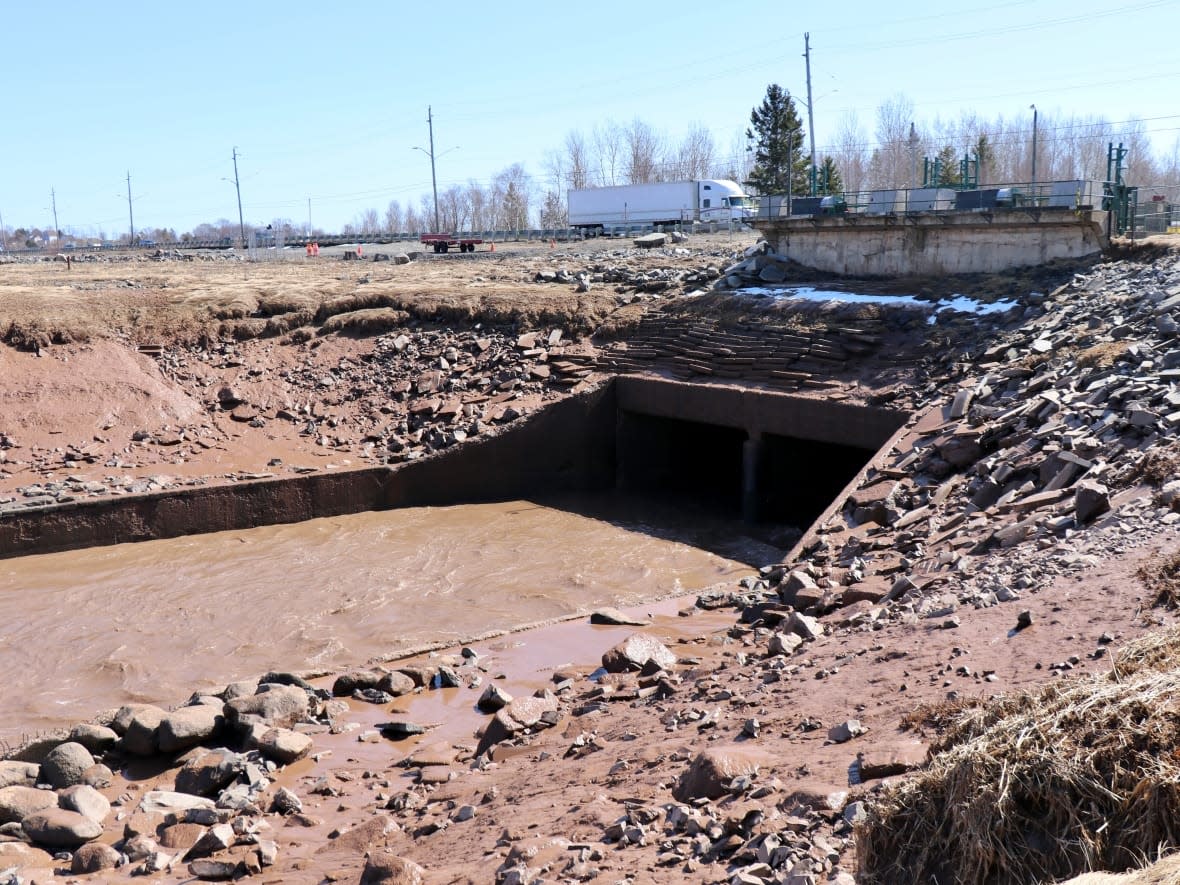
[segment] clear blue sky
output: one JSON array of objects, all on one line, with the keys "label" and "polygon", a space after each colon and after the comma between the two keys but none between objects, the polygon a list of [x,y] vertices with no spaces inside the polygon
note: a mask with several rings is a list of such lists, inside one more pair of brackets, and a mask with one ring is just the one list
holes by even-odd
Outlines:
[{"label": "clear blue sky", "polygon": [[639,118],[676,141],[696,122],[713,131],[719,153],[726,155],[771,81],[804,98],[803,32],[810,32],[817,146],[822,150],[845,110],[855,110],[868,134],[880,103],[900,93],[913,102],[918,120],[958,116],[963,109],[1018,119],[1034,101],[1043,115],[1102,115],[1112,121],[1145,118],[1158,151],[1170,150],[1180,130],[1180,0],[964,0],[954,2],[847,0],[810,4],[763,0],[740,4],[679,0],[667,3],[620,2],[392,3],[154,3],[63,0],[54,4],[5,2],[0,13],[0,51],[6,83],[0,106],[0,213],[6,226],[52,227],[51,188],[62,229],[118,236],[128,225],[125,177],[130,170],[136,228],[167,226],[183,232],[204,221],[237,217],[230,150],[237,146],[246,224],[287,217],[302,225],[310,211],[315,226],[337,230],[367,208],[384,209],[391,199],[414,204],[430,187],[429,159],[413,146],[427,146],[426,106],[433,106],[440,189],[472,179],[483,182],[515,161],[540,180],[546,151],[560,146],[568,131]]}]

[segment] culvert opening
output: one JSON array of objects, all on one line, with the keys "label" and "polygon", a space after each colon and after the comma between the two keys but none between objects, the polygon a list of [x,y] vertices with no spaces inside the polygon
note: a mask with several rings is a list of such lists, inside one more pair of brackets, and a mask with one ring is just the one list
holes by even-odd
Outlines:
[{"label": "culvert opening", "polygon": [[874,454],[874,450],[855,446],[797,438],[767,433],[763,438],[764,449],[756,517],[759,521],[783,523],[804,529],[817,519],[840,492],[865,466]]},{"label": "culvert opening", "polygon": [[[84,502],[7,514],[0,521],[0,558],[286,523],[377,510],[560,497],[563,509],[638,526],[636,530],[682,538],[693,546],[719,550],[726,529],[710,519],[730,519],[735,534],[778,547],[791,546],[776,527],[809,528],[878,449],[902,426],[907,416],[902,412],[751,389],[627,376],[545,408],[505,432],[391,470],[383,467]],[[673,513],[665,526],[647,517],[613,516],[586,493],[614,490],[649,497]],[[748,556],[725,555],[759,564],[769,561],[756,551]],[[748,532],[742,525],[770,527]]]},{"label": "culvert opening", "polygon": [[742,519],[749,524],[776,525],[806,529],[867,463],[876,450],[863,447],[775,434],[750,433],[741,429],[681,419],[622,411],[619,415],[616,456],[618,463],[617,484],[619,491],[686,503],[695,509],[708,510],[723,518]]},{"label": "culvert opening", "polygon": [[736,517],[741,515],[742,494],[743,448],[747,435],[741,430],[698,422],[620,411],[617,437],[618,487],[621,491],[681,500],[719,511],[721,515]]}]

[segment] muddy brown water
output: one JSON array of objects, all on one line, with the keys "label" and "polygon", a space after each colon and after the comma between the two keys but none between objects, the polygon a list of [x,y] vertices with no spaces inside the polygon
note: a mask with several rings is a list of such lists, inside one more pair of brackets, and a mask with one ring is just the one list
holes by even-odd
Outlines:
[{"label": "muddy brown water", "polygon": [[6,677],[0,704],[0,741],[11,744],[48,729],[70,725],[129,701],[178,704],[196,689],[213,689],[275,669],[336,669],[565,617],[602,605],[629,605],[691,591],[749,574],[751,564],[772,561],[777,551],[745,536],[732,524],[676,508],[612,496],[540,503],[530,501],[398,510],[0,561],[0,666]]}]

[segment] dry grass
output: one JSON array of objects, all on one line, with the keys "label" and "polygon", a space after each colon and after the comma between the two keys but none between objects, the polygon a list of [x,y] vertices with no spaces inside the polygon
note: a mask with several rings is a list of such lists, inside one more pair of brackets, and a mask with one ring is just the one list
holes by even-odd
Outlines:
[{"label": "dry grass", "polygon": [[1102,342],[1080,350],[1075,357],[1077,364],[1082,367],[1103,369],[1108,368],[1120,360],[1128,351],[1131,343],[1127,341],[1112,341],[1110,342]]},{"label": "dry grass", "polygon": [[313,262],[294,260],[252,263],[239,261],[155,261],[134,257],[110,261],[76,262],[69,271],[62,262],[0,263],[0,341],[28,349],[59,343],[117,337],[135,344],[192,341],[211,334],[224,334],[239,338],[288,334],[306,325],[324,326],[337,315],[382,309],[388,311],[333,323],[328,331],[346,327],[357,333],[383,331],[392,311],[426,322],[482,323],[527,329],[560,326],[571,335],[589,334],[616,308],[614,294],[605,290],[578,295],[565,287],[509,281],[487,282],[485,264],[422,261],[400,266],[348,265],[329,259]]},{"label": "dry grass", "polygon": [[903,730],[911,730],[924,733],[931,732],[938,734],[944,733],[950,726],[959,720],[967,709],[977,707],[983,702],[978,698],[960,697],[954,700],[946,700],[934,703],[921,703],[902,716],[900,725]]},{"label": "dry grass", "polygon": [[1153,596],[1153,604],[1173,609],[1180,605],[1180,552],[1173,553],[1151,558],[1136,570],[1136,576]]},{"label": "dry grass", "polygon": [[1164,449],[1152,449],[1142,457],[1136,465],[1131,477],[1132,480],[1146,482],[1157,488],[1169,481],[1180,477],[1180,453],[1174,450]]},{"label": "dry grass", "polygon": [[1026,882],[1053,881],[1090,870],[1122,870],[1138,866],[1163,843],[1174,844],[1180,833],[1175,823],[1180,812],[1180,684],[1180,629],[1172,628],[1127,646],[1108,675],[1056,681],[1038,690],[998,698],[979,708],[967,708],[931,749],[932,759],[925,770],[887,791],[871,804],[869,818],[857,831],[862,881],[870,883],[921,882],[943,883]]}]

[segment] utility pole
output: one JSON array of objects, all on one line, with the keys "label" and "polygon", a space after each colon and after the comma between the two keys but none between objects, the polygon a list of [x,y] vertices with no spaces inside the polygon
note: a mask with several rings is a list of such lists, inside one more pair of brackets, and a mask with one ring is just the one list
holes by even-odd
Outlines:
[{"label": "utility pole", "polygon": [[58,219],[56,210],[55,189],[51,189],[51,203],[54,222],[54,233],[55,239],[60,239],[60,230],[58,224]]},{"label": "utility pole", "polygon": [[812,92],[810,66],[809,33],[805,32],[805,54],[804,52],[806,75],[807,101],[808,124],[810,143],[810,167],[811,197],[816,195],[816,159],[813,117]]},{"label": "utility pole", "polygon": [[130,235],[130,244],[134,246],[135,240],[135,233],[133,216],[131,192],[130,175],[128,169],[127,176],[127,193],[129,213]]},{"label": "utility pole", "polygon": [[1037,146],[1037,117],[1038,113],[1035,103],[1029,106],[1034,112],[1033,116],[1031,174],[1031,184],[1032,196],[1035,201],[1036,195],[1036,183],[1037,179],[1036,174]]},{"label": "utility pole", "polygon": [[436,233],[441,232],[438,204],[435,161],[433,133],[432,118],[432,107],[428,105],[429,152],[431,163],[433,199],[434,205],[435,226],[434,230]]},{"label": "utility pole", "polygon": [[4,251],[7,250],[7,246],[6,233],[2,217],[2,213],[0,213],[0,251]]},{"label": "utility pole", "polygon": [[307,236],[310,237],[312,229],[311,201],[311,199],[309,196],[307,201],[308,207],[308,215]]},{"label": "utility pole", "polygon": [[236,146],[234,146],[233,151],[234,179],[239,212],[240,240],[242,249],[246,247],[246,240],[244,232],[244,225],[241,202],[240,190],[240,186],[237,163]]},{"label": "utility pole", "polygon": [[912,120],[911,122],[908,140],[911,157],[912,170],[910,188],[918,188],[918,183],[917,178],[919,137],[916,132],[915,124]]}]

